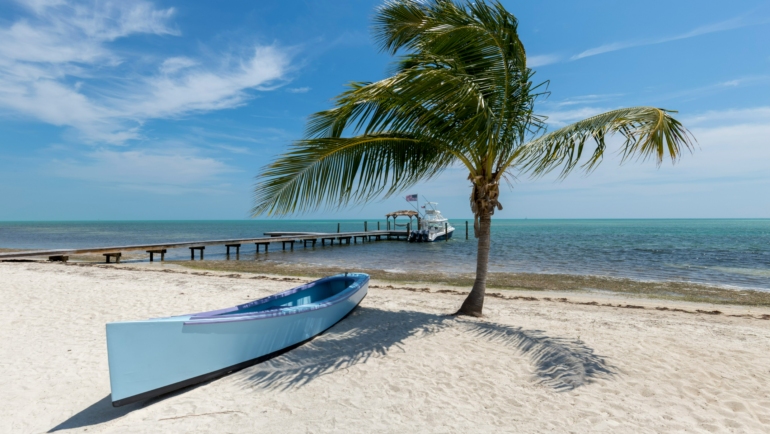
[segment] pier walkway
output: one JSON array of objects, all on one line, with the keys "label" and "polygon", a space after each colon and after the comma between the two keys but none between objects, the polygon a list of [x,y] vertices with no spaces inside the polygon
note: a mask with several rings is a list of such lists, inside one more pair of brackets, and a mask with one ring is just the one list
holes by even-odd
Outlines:
[{"label": "pier walkway", "polygon": [[358,239],[369,241],[376,240],[408,238],[408,232],[404,230],[372,230],[374,231],[333,233],[305,232],[266,232],[267,237],[186,242],[100,247],[91,248],[39,250],[0,253],[0,260],[41,256],[48,256],[51,261],[67,261],[70,255],[96,253],[102,253],[108,262],[112,256],[119,262],[121,252],[132,251],[146,251],[150,256],[150,260],[153,261],[153,254],[160,254],[163,261],[167,249],[187,248],[191,249],[191,258],[194,258],[193,253],[198,250],[202,259],[205,246],[213,246],[217,245],[226,246],[229,255],[230,246],[239,248],[242,244],[256,244],[258,253],[261,245],[265,245],[265,252],[270,243],[281,243],[284,251],[288,243],[292,250],[295,242],[302,242],[306,247],[309,241],[314,245],[318,239],[324,247],[326,241],[350,244],[351,238],[355,244]]}]

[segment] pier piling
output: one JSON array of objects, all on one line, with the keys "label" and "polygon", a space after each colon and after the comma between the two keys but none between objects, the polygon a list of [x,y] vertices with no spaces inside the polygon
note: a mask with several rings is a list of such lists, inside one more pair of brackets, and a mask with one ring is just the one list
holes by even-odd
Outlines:
[{"label": "pier piling", "polygon": [[200,252],[200,260],[204,260],[204,252],[205,246],[198,246],[196,247],[189,247],[191,254],[191,260],[194,261],[194,252],[195,250],[199,250]]},{"label": "pier piling", "polygon": [[167,250],[165,249],[159,249],[155,250],[150,250],[146,251],[150,256],[150,262],[154,262],[154,254],[160,254],[161,256],[161,262],[164,261],[164,257]]},{"label": "pier piling", "polygon": [[226,244],[226,254],[227,260],[229,260],[230,254],[230,248],[233,247],[236,249],[236,260],[240,259],[239,258],[239,251],[241,244]]}]

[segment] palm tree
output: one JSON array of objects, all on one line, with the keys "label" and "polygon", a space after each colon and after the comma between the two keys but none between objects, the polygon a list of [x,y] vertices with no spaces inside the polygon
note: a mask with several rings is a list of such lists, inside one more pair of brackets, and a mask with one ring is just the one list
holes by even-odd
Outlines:
[{"label": "palm tree", "polygon": [[500,211],[499,188],[506,176],[521,173],[540,175],[559,167],[563,177],[579,165],[589,171],[599,164],[607,147],[606,138],[618,132],[625,139],[621,151],[624,158],[654,158],[659,165],[667,155],[675,162],[684,148],[691,149],[692,143],[688,131],[663,108],[635,107],[607,112],[545,134],[545,117],[534,113],[535,101],[546,93],[541,85],[532,84],[533,71],[526,66],[526,53],[517,33],[517,19],[498,2],[458,4],[451,0],[390,0],[378,9],[373,32],[381,49],[399,57],[391,77],[372,83],[355,82],[335,100],[334,108],[311,115],[305,137],[265,168],[256,187],[254,214],[280,215],[316,209],[323,205],[336,208],[391,195],[437,175],[450,166],[465,167],[471,187],[470,205],[474,215],[474,231],[478,241],[476,278],[472,290],[457,313],[481,317],[489,260],[491,219],[496,209]]}]

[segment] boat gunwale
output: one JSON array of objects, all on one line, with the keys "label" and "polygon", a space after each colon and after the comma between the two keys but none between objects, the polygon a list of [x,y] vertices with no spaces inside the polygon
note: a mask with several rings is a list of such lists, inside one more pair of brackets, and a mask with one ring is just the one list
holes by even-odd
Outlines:
[{"label": "boat gunwale", "polygon": [[[347,273],[325,277],[294,288],[237,306],[189,315],[188,319],[184,321],[184,325],[194,325],[217,324],[244,321],[261,320],[306,313],[315,311],[335,305],[348,299],[363,288],[370,280],[369,274],[361,273]],[[321,301],[304,305],[286,307],[269,311],[262,311],[222,316],[222,314],[236,310],[241,307],[252,307],[292,295],[325,282],[346,277],[354,279],[352,283],[339,293]]]}]

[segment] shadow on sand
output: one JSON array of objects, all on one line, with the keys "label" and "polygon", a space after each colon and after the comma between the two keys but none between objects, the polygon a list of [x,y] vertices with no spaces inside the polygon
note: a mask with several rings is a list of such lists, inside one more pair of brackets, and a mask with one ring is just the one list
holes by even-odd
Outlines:
[{"label": "shadow on sand", "polygon": [[[283,390],[300,387],[321,376],[362,363],[372,356],[384,356],[391,350],[399,348],[407,338],[414,336],[427,336],[450,329],[462,330],[479,338],[514,348],[531,359],[538,382],[558,391],[568,391],[590,383],[597,378],[607,378],[615,375],[615,369],[581,341],[548,336],[540,331],[460,317],[409,311],[389,311],[359,306],[351,315],[317,338],[287,353],[247,369],[240,374],[244,384],[276,390]],[[201,384],[142,402],[113,409],[109,395],[53,428],[48,432],[95,425],[119,418],[134,411],[196,388]]]},{"label": "shadow on sand", "polygon": [[460,317],[408,311],[391,312],[373,308],[359,307],[350,317],[337,325],[322,337],[314,340],[284,355],[248,369],[244,382],[252,386],[274,389],[286,389],[300,387],[318,377],[364,362],[372,356],[385,355],[394,348],[399,348],[406,339],[413,336],[428,336],[450,328],[464,331],[479,338],[514,348],[529,357],[534,367],[534,373],[540,383],[559,391],[568,391],[589,383],[597,378],[613,376],[616,370],[581,341],[547,336],[544,332]]},{"label": "shadow on sand", "polygon": [[111,395],[110,394],[76,414],[48,431],[50,433],[57,431],[90,426],[99,424],[120,418],[136,410],[142,409],[163,401],[168,398],[182,394],[216,380],[212,380],[206,382],[183,388],[167,394],[152,398],[142,402],[138,402],[115,408],[112,405]]}]

